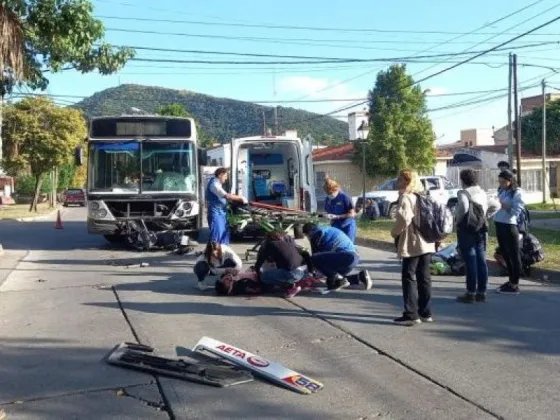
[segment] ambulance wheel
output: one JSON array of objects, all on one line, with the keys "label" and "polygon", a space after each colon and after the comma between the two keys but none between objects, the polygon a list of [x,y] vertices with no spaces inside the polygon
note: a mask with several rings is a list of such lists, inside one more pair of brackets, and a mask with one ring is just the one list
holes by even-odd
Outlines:
[{"label": "ambulance wheel", "polygon": [[299,224],[295,224],[293,228],[294,232],[294,238],[297,239],[303,239],[305,235],[304,236],[303,229],[303,225]]}]

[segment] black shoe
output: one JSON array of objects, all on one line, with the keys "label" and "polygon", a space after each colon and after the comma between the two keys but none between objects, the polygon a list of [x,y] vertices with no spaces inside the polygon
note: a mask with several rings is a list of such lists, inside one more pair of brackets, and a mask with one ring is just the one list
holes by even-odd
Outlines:
[{"label": "black shoe", "polygon": [[415,318],[415,319],[405,315],[404,316],[394,319],[394,323],[398,325],[405,326],[414,326],[419,324],[422,322],[419,318]]},{"label": "black shoe", "polygon": [[462,295],[457,297],[456,300],[459,302],[463,303],[467,303],[471,304],[476,302],[475,301],[476,299],[474,294],[468,293],[466,293]]},{"label": "black shoe", "polygon": [[476,302],[482,302],[480,303],[486,302],[486,294],[482,293],[477,293],[475,297]]},{"label": "black shoe", "polygon": [[519,295],[519,287],[508,282],[499,287],[496,291],[501,294]]},{"label": "black shoe", "polygon": [[372,287],[372,281],[369,273],[367,270],[363,270],[358,273],[359,280],[364,286],[366,290],[370,290]]},{"label": "black shoe", "polygon": [[327,285],[328,290],[335,291],[337,291],[350,285],[349,281],[345,278],[341,276],[337,275],[332,280],[330,285],[328,279],[327,282],[328,287]]}]

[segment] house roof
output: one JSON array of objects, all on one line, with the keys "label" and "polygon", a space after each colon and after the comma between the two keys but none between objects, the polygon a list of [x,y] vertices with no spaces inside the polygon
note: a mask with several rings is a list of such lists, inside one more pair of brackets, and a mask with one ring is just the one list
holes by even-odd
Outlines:
[{"label": "house roof", "polygon": [[[351,159],[355,149],[355,143],[348,143],[343,145],[331,146],[319,149],[313,150],[313,162],[330,161],[338,161],[349,160]],[[453,158],[453,151],[444,150],[436,149],[436,158]]]},{"label": "house roof", "polygon": [[312,156],[314,162],[327,161],[346,160],[350,160],[354,152],[355,147],[355,143],[342,144],[344,145],[331,146],[319,149],[313,150]]}]

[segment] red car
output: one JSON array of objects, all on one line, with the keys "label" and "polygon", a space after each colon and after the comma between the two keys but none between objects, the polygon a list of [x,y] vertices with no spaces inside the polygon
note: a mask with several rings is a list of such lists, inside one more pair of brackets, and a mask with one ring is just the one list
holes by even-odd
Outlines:
[{"label": "red car", "polygon": [[86,196],[84,190],[80,189],[69,189],[65,192],[63,206],[67,207],[70,205],[78,205],[84,207],[86,203]]}]

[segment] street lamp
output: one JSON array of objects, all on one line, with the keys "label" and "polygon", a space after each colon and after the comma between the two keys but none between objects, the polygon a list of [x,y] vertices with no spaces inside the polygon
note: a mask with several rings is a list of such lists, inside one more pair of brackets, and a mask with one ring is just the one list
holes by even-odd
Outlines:
[{"label": "street lamp", "polygon": [[362,166],[363,182],[362,205],[362,216],[365,212],[366,200],[366,134],[365,134],[368,130],[368,124],[366,121],[362,121],[361,125],[359,126],[357,130],[359,134],[359,138],[362,145]]}]

